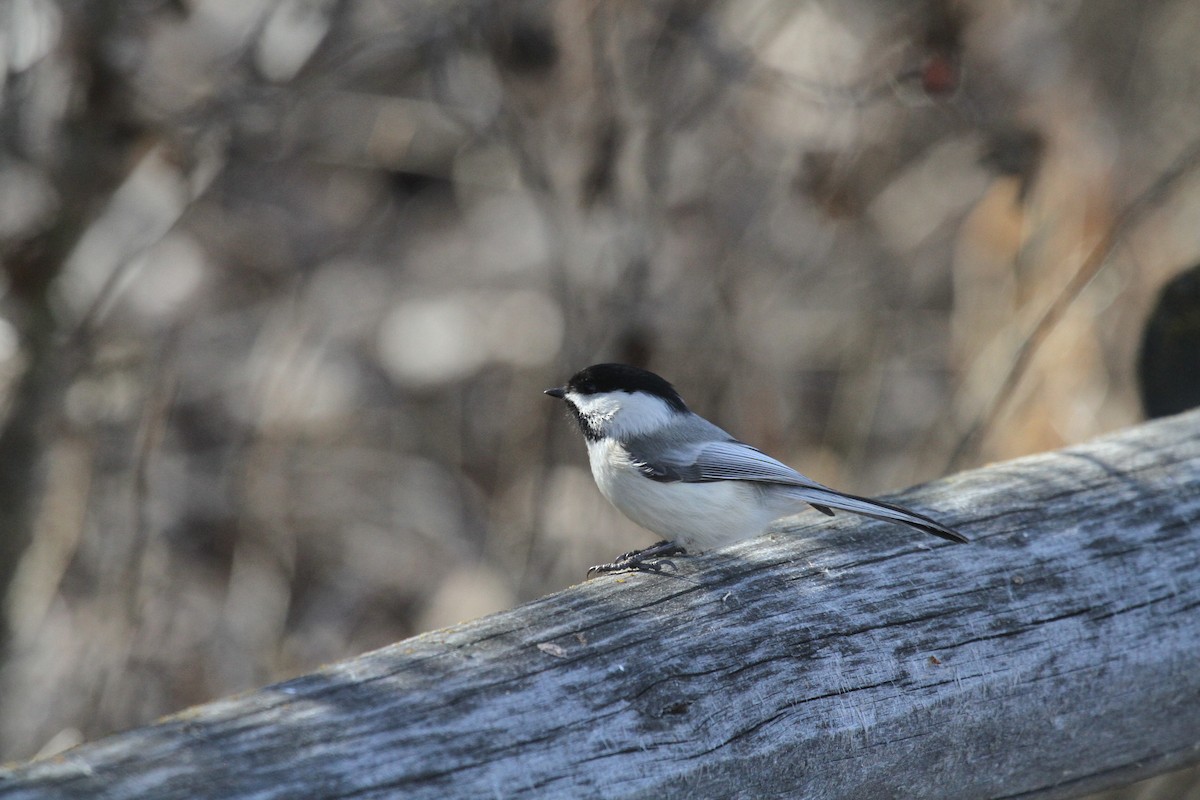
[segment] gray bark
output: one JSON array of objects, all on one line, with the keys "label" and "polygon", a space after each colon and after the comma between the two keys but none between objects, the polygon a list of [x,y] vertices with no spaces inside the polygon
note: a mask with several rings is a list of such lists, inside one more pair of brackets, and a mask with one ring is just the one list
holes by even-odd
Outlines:
[{"label": "gray bark", "polygon": [[676,574],[605,576],[500,614],[420,636],[266,689],[209,704],[48,759],[0,771],[2,798],[680,797],[955,798],[1067,797],[1126,783],[1200,759],[1200,413],[1140,426],[1092,443],[953,476],[899,498],[964,531],[973,543],[955,546],[891,525],[841,515],[829,521],[812,512],[775,534],[703,557],[679,560]]}]

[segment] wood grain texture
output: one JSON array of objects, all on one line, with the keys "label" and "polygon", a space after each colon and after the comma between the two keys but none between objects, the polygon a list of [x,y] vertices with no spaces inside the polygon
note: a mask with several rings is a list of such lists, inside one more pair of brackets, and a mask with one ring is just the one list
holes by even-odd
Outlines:
[{"label": "wood grain texture", "polygon": [[703,557],[681,560],[677,575],[605,576],[500,614],[416,638],[257,692],[210,704],[48,759],[0,771],[0,798],[234,798],[661,797],[962,798],[1071,797],[1200,760],[1200,418],[1195,413],[1135,428],[1092,443],[954,476],[901,497],[964,531],[973,543],[954,546],[887,523],[806,513],[775,534]]}]

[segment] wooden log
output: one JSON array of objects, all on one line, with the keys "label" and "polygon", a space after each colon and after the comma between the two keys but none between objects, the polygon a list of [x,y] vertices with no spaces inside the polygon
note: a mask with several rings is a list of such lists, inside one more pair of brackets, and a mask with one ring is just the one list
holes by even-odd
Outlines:
[{"label": "wooden log", "polygon": [[253,693],[216,702],[0,774],[2,798],[369,798],[526,797],[1053,798],[1120,785],[1200,759],[1200,412],[1145,425],[1084,445],[953,476],[900,498],[965,531],[973,543],[954,546],[897,526],[841,515],[833,520],[807,513],[772,535],[706,556],[680,560],[676,574],[605,576],[500,614],[418,637]]}]

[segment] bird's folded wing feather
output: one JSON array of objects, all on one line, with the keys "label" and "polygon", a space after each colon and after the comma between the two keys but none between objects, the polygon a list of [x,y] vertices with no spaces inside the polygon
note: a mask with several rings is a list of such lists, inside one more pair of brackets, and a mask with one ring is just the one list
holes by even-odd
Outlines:
[{"label": "bird's folded wing feather", "polygon": [[738,441],[730,440],[676,448],[651,458],[633,448],[629,449],[639,469],[650,478],[663,481],[702,482],[734,480],[773,483],[791,486],[822,489],[828,488],[810,479],[788,466],[752,447]]}]

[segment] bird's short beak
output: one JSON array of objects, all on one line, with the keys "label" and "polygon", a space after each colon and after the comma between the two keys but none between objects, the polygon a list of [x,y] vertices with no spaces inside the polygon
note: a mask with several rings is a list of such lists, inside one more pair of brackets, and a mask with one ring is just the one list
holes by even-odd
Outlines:
[{"label": "bird's short beak", "polygon": [[548,395],[557,399],[563,399],[565,396],[565,391],[563,388],[559,388],[555,387],[557,388],[552,388],[544,390],[544,394]]}]

